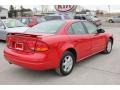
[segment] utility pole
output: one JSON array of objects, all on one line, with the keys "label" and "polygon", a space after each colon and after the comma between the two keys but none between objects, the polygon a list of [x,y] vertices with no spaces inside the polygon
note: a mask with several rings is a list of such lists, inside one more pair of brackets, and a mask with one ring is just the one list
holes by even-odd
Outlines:
[{"label": "utility pole", "polygon": [[109,15],[110,17],[111,10],[111,6],[109,5],[108,4]]}]

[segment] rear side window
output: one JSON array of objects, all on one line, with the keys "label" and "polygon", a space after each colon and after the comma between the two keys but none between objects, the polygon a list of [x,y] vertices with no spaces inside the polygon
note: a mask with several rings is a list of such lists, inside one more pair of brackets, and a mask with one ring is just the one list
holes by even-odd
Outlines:
[{"label": "rear side window", "polygon": [[68,32],[70,34],[87,34],[87,33],[84,28],[81,22],[78,22],[73,24],[69,27]]},{"label": "rear side window", "polygon": [[54,34],[55,33],[61,28],[65,21],[46,21],[48,22],[43,22],[39,24],[38,24],[31,28],[26,31],[25,33],[37,33],[40,34],[38,33],[49,34]]},{"label": "rear side window", "polygon": [[72,35],[73,34],[75,34],[71,26],[70,26],[68,30],[68,33]]},{"label": "rear side window", "polygon": [[86,30],[85,32],[83,25],[79,22],[72,24],[72,28],[75,34],[86,34]]},{"label": "rear side window", "polygon": [[46,16],[45,18],[47,21],[54,20],[61,20],[61,16]]}]

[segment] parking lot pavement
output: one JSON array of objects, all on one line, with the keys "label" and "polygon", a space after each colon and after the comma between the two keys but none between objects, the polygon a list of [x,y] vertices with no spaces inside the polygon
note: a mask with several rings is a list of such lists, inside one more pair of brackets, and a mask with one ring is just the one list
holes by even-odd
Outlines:
[{"label": "parking lot pavement", "polygon": [[100,84],[104,85],[109,84],[120,84],[120,47],[120,26],[118,27],[102,27],[106,29],[106,31],[113,33],[115,39],[114,43],[113,50],[110,54],[106,55],[102,54],[98,54],[86,59],[75,65],[75,67],[73,71],[70,75],[62,77],[63,76],[58,76],[55,72],[51,70],[49,71],[37,71],[27,70],[22,68],[15,65],[11,65],[6,61],[5,60],[3,56],[3,50],[5,46],[5,42],[0,42],[0,79],[0,84]]},{"label": "parking lot pavement", "polygon": [[102,22],[102,26],[105,27],[114,27],[112,28],[120,27],[120,23],[110,23]]},{"label": "parking lot pavement", "polygon": [[120,23],[108,23],[108,18],[110,17],[98,17],[102,22],[102,26],[105,27],[115,27],[113,28],[117,27],[120,27]]}]

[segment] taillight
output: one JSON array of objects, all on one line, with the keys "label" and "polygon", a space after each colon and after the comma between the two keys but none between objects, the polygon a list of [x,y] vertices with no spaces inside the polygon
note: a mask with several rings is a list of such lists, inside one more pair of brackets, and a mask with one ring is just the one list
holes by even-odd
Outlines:
[{"label": "taillight", "polygon": [[35,41],[27,41],[27,45],[30,50],[34,51],[35,45]]},{"label": "taillight", "polygon": [[48,49],[48,45],[45,43],[41,41],[37,41],[35,48],[35,51],[40,52],[47,51]]}]

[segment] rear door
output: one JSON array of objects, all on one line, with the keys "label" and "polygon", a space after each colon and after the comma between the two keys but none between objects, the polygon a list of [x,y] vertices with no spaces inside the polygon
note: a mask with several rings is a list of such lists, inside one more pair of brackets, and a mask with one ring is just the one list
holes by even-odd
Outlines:
[{"label": "rear door", "polygon": [[104,49],[106,44],[106,42],[105,33],[97,33],[97,29],[98,29],[95,25],[89,22],[85,21],[83,22],[86,28],[86,31],[87,29],[90,36],[90,40],[92,41],[92,47],[91,52],[92,50],[91,54],[98,52]]},{"label": "rear door", "polygon": [[84,28],[81,22],[78,22],[74,23],[69,27],[68,32],[70,39],[71,43],[73,44],[75,49],[76,49],[77,53],[77,59],[79,60],[89,55],[90,53],[91,48],[91,44],[90,37],[86,30]]}]

